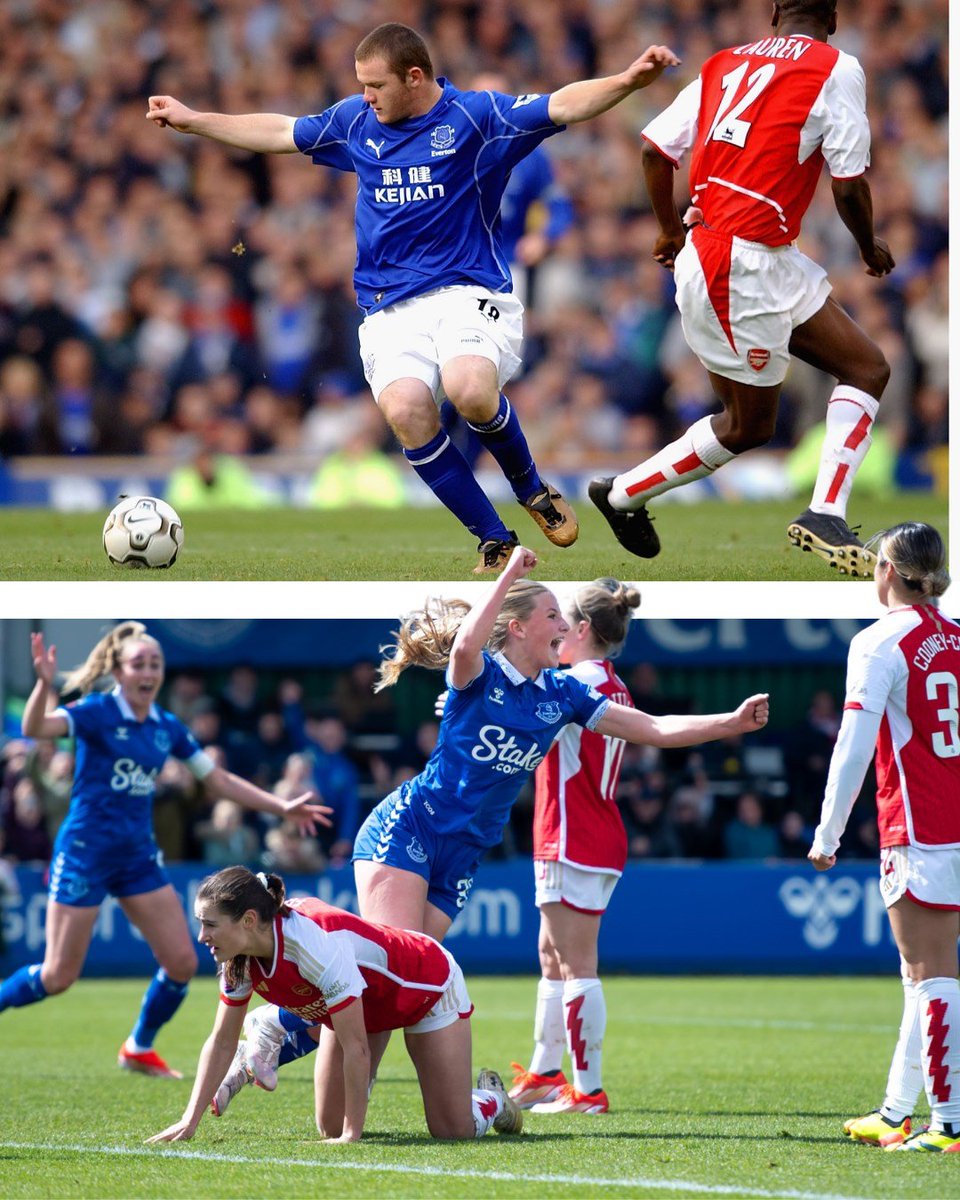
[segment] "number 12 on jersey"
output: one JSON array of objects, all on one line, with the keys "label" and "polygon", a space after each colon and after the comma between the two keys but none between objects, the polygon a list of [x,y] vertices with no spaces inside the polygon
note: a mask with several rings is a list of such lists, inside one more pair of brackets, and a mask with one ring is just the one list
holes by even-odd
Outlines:
[{"label": "number 12 on jersey", "polygon": [[743,114],[757,99],[771,81],[776,70],[776,64],[766,64],[756,69],[746,78],[747,90],[734,105],[734,101],[751,65],[745,63],[723,77],[721,83],[723,94],[706,139],[712,139],[743,148],[751,128],[751,121],[743,118]]}]

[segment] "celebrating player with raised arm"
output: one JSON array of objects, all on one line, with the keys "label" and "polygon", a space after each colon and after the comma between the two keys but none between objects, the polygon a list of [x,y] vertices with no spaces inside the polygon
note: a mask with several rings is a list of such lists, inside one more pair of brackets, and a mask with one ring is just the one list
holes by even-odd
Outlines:
[{"label": "celebrating player with raised arm", "polygon": [[200,943],[207,946],[221,970],[221,1000],[213,1030],[202,1049],[192,1095],[180,1120],[147,1140],[154,1143],[191,1139],[235,1053],[249,1000],[254,993],[331,1030],[337,1051],[329,1063],[318,1057],[315,1072],[315,1116],[320,1137],[332,1142],[360,1141],[366,1116],[370,1082],[369,1033],[403,1028],[408,1051],[417,1071],[428,1127],[433,1137],[447,1139],[482,1137],[491,1127],[501,1133],[520,1133],[523,1119],[494,1073],[480,1071],[476,1090],[471,1090],[471,1004],[460,967],[446,950],[426,935],[369,922],[315,898],[286,901],[283,879],[235,865],[206,878],[199,888],[195,904]]},{"label": "celebrating player with raised arm", "polygon": [[518,500],[553,544],[566,548],[576,540],[579,525],[571,508],[538,474],[517,417],[500,389],[519,367],[523,307],[513,295],[509,267],[501,245],[499,206],[512,166],[563,125],[593,118],[652,82],[679,59],[665,46],[651,46],[620,75],[573,83],[548,96],[459,91],[443,78],[436,78],[426,44],[416,31],[395,22],[375,28],[356,48],[356,74],[362,90],[320,114],[299,118],[267,113],[240,115],[195,112],[171,96],[151,96],[147,117],[159,124],[257,152],[307,154],[315,163],[357,173],[355,288],[365,319],[360,330],[360,350],[367,382],[415,471],[441,501],[479,541],[478,573],[500,571],[517,542],[477,483],[466,461],[440,426],[437,403],[445,393],[504,471]]},{"label": "celebrating player with raised arm", "polygon": [[[572,673],[559,670],[559,648],[570,629],[552,592],[545,585],[525,578],[537,564],[535,553],[519,545],[494,584],[474,607],[458,600],[441,600],[405,618],[397,633],[395,651],[383,660],[378,688],[391,686],[410,665],[445,670],[449,696],[444,706],[438,742],[424,770],[377,804],[356,837],[353,859],[359,907],[364,919],[425,932],[442,941],[456,915],[466,905],[482,854],[500,842],[515,799],[563,729],[572,724],[626,741],[668,747],[686,746],[762,729],[768,721],[769,699],[765,693],[748,697],[734,713],[654,716],[610,699]],[[275,1069],[284,1033],[277,1040],[270,1034],[258,1040],[267,1072],[253,1072],[268,1089],[275,1085]],[[237,1062],[223,1088],[224,1102],[245,1082],[243,1063]],[[374,1068],[387,1043],[373,1046]],[[283,1025],[290,1033],[301,1033],[296,1020]],[[313,1049],[301,1038],[296,1054]],[[321,1034],[322,1056],[332,1041]]]},{"label": "celebrating player with raised arm", "polygon": [[[119,1066],[150,1075],[180,1078],[152,1048],[158,1031],[176,1013],[198,964],[182,906],[165,872],[151,824],[157,776],[169,755],[182,760],[211,796],[228,798],[251,809],[295,819],[306,833],[315,831],[317,821],[327,825],[330,808],[312,803],[313,792],[285,801],[217,766],[179,719],[155,703],[165,674],[162,648],[141,623],[130,621],[115,626],[93,649],[84,664],[67,677],[65,687],[85,693],[81,701],[48,711],[55,702],[56,652],[38,632],[30,639],[37,680],[21,718],[24,736],[41,739],[76,738],[77,753],[70,809],[57,834],[51,863],[44,962],[20,968],[0,985],[0,1011],[29,1005],[66,990],[79,978],[103,899],[113,894],[129,920],[139,929],[160,965],[147,989],[137,1022],[119,1052]],[[109,693],[91,691],[102,678],[112,674],[117,686]]]},{"label": "celebrating player with raised arm", "polygon": [[[882,1108],[845,1124],[844,1131],[850,1138],[894,1150],[943,1151],[960,1149],[960,990],[957,979],[960,915],[960,625],[941,614],[936,600],[949,586],[942,538],[929,524],[909,523],[893,527],[877,538],[876,588],[887,615],[855,636],[850,647],[843,721],[831,760],[822,814],[808,858],[819,872],[832,869],[844,829],[871,760],[875,759],[881,854],[880,888],[900,955],[904,995],[903,1018]],[[923,1079],[932,1116],[931,1127],[908,1135],[918,1076]]]},{"label": "celebrating player with raised arm", "polygon": [[[709,475],[737,455],[766,443],[773,434],[780,392],[791,354],[838,378],[828,404],[825,439],[811,505],[787,530],[792,544],[814,552],[845,574],[868,575],[874,561],[845,519],[854,477],[870,446],[870,432],[890,370],[881,350],[831,297],[826,273],[794,245],[826,160],[838,212],[855,239],[868,275],[883,277],[895,266],[886,244],[874,235],[871,194],[864,175],[870,161],[864,73],[854,57],[827,44],[837,25],[836,0],[782,0],[773,7],[774,35],[716,53],[672,105],[645,128],[642,159],[647,187],[660,229],[653,258],[674,272],[684,337],[707,371],[723,412],[701,418],[677,440],[620,476],[594,480],[588,491],[623,547],[642,557],[655,557],[661,546],[645,505],[664,492]],[[674,171],[689,150],[693,209],[686,216],[691,229],[686,233],[674,200]]]}]

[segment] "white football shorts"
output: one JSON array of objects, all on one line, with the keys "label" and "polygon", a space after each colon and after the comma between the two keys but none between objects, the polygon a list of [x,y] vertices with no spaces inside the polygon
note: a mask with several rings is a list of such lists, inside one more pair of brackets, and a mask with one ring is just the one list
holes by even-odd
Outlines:
[{"label": "white football shorts", "polygon": [[535,860],[535,903],[538,908],[550,903],[561,903],[575,910],[594,915],[602,913],[606,910],[620,874],[584,869],[555,860]]},{"label": "white football shorts", "polygon": [[366,317],[359,330],[360,351],[365,377],[376,400],[389,384],[401,378],[416,378],[427,384],[439,404],[443,398],[440,370],[451,358],[474,355],[490,359],[497,368],[500,388],[516,373],[521,364],[523,305],[512,293],[496,293],[482,287],[456,284],[398,303]]},{"label": "white football shorts", "polygon": [[756,387],[775,386],[784,380],[789,364],[789,342],[793,329],[810,319],[827,302],[831,289],[825,270],[791,244],[775,247],[717,234],[699,225],[691,230],[675,261],[676,298],[687,343],[708,371]]},{"label": "white football shorts", "polygon": [[425,1033],[444,1028],[459,1019],[469,1018],[473,1011],[473,1006],[469,996],[462,970],[450,954],[444,950],[451,964],[451,975],[448,985],[435,1004],[425,1016],[414,1025],[406,1027],[405,1032],[416,1033]]},{"label": "white football shorts", "polygon": [[905,895],[923,907],[960,911],[960,850],[953,848],[929,850],[906,845],[886,848],[881,851],[880,870],[880,890],[886,907],[890,907]]}]

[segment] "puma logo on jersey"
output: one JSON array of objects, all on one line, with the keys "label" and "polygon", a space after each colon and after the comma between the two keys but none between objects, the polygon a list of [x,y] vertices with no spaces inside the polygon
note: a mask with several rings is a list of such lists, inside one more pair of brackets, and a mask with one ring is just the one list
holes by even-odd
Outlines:
[{"label": "puma logo on jersey", "polygon": [[381,140],[379,143],[374,142],[371,138],[367,138],[365,144],[373,149],[379,161],[382,148],[385,144],[386,139]]}]

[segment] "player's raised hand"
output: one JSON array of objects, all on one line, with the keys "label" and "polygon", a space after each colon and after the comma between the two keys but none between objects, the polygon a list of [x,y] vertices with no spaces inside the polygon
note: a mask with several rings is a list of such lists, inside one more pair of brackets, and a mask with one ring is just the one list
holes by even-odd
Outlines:
[{"label": "player's raised hand", "polygon": [[535,552],[519,544],[513,551],[502,573],[501,578],[508,577],[511,581],[525,577],[536,567],[538,560]]},{"label": "player's raised hand", "polygon": [[861,250],[861,257],[867,268],[866,273],[874,277],[882,277],[890,273],[896,265],[888,245],[883,239],[874,238],[872,247],[867,251]]},{"label": "player's raised hand", "polygon": [[31,633],[31,650],[34,670],[38,678],[49,686],[53,685],[57,671],[56,647],[52,645],[45,649],[43,633]]},{"label": "player's raised hand", "polygon": [[769,694],[755,694],[744,701],[735,712],[735,724],[738,732],[754,732],[765,727],[769,718]]},{"label": "player's raised hand", "polygon": [[658,78],[667,67],[680,65],[681,60],[669,47],[662,45],[651,45],[627,68],[624,74],[632,88],[637,90],[648,86]]},{"label": "player's raised hand", "polygon": [[333,827],[332,815],[334,811],[331,807],[316,803],[316,793],[309,791],[287,801],[282,799],[281,803],[288,817],[296,822],[300,833],[305,836],[315,834],[319,825],[329,828]]},{"label": "player's raised hand", "polygon": [[181,132],[188,132],[196,112],[171,96],[150,96],[148,102],[148,110],[145,118],[152,120],[161,127],[170,127]]}]

